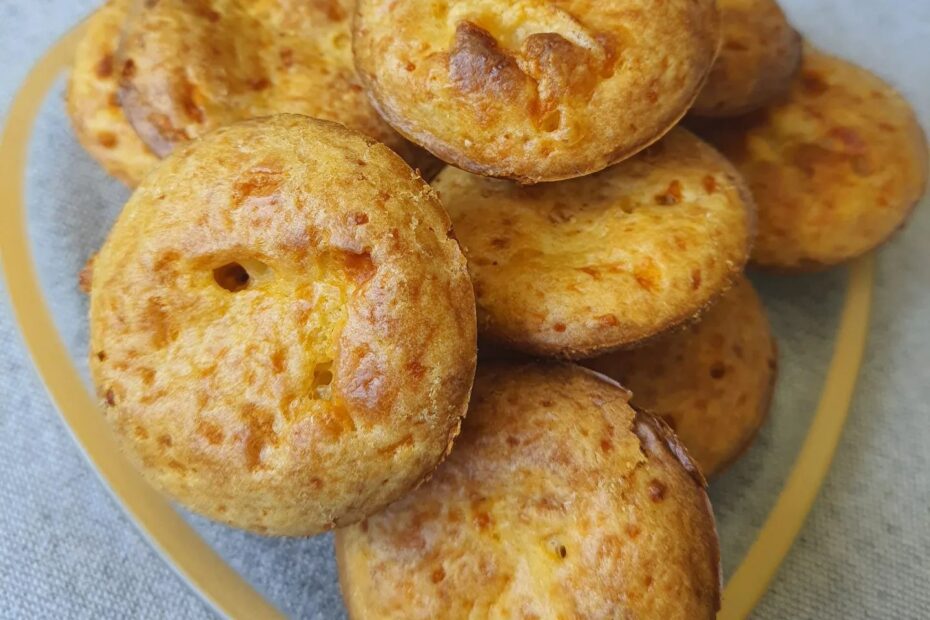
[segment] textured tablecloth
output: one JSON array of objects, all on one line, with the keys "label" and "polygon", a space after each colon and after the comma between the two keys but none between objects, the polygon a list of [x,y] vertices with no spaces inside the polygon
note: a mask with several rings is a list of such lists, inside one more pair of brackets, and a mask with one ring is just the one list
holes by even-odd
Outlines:
[{"label": "textured tablecloth", "polygon": [[[851,413],[836,459],[806,526],[754,616],[760,618],[930,618],[930,320],[930,205],[924,203],[906,230],[879,255],[870,341]],[[24,350],[0,280],[0,618],[212,617],[212,611],[180,580],[132,527],[82,456],[50,402]],[[773,497],[804,435],[828,358],[846,272],[840,271],[788,280],[757,278],[782,346],[783,369],[774,416],[743,463],[714,483],[711,491],[726,538],[724,565],[730,572],[762,521]],[[85,336],[73,275],[86,253],[99,242],[126,193],[110,181],[75,147],[61,111],[60,87],[47,102],[30,158],[45,163],[31,172],[28,187],[50,192],[29,217],[43,286],[70,350],[80,359]],[[782,0],[793,20],[817,45],[870,67],[900,88],[919,111],[923,125],[930,128],[930,0]],[[228,560],[293,617],[326,618],[341,616],[328,537],[300,541],[260,539],[190,517],[191,521]],[[90,0],[0,0],[0,118],[4,115],[16,89],[39,54],[97,4]],[[98,214],[63,207],[80,202],[103,204]],[[84,180],[76,186],[60,181],[67,174]]]}]

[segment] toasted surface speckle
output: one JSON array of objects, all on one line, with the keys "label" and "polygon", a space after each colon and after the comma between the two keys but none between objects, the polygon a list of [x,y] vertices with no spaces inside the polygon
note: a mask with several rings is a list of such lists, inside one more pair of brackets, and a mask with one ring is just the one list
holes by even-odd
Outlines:
[{"label": "toasted surface speckle", "polygon": [[706,475],[713,475],[737,458],[748,446],[764,421],[770,405],[776,370],[776,348],[763,307],[751,284],[744,276],[694,324],[660,337],[643,347],[628,351],[614,353],[586,361],[586,365],[615,379],[632,391],[632,403],[660,417],[674,430]]},{"label": "toasted surface speckle", "polygon": [[155,169],[132,196],[94,262],[90,310],[92,375],[107,415],[129,456],[155,485],[191,509],[215,519],[260,533],[306,535],[356,521],[389,503],[421,481],[445,456],[464,416],[475,365],[475,324],[473,295],[463,256],[449,234],[450,223],[433,192],[391,150],[339,125],[294,115],[282,115],[224,127],[178,150]]},{"label": "toasted surface speckle", "polygon": [[676,123],[697,96],[717,53],[720,33],[713,0],[628,0],[620,4],[591,0],[542,1],[458,0],[361,0],[357,6],[353,41],[356,66],[379,110],[395,128],[445,161],[477,174],[511,178],[528,184],[587,175],[634,154],[663,135]]},{"label": "toasted surface speckle", "polygon": [[694,123],[694,128],[723,152],[742,173],[754,193],[759,215],[758,235],[752,258],[757,265],[779,270],[798,271],[818,269],[838,264],[869,251],[890,237],[901,226],[926,189],[928,165],[927,142],[910,105],[886,83],[860,67],[809,48],[805,50],[802,68],[785,100],[739,119]]},{"label": "toasted surface speckle", "polygon": [[121,97],[127,116],[144,141],[157,153],[165,155],[176,146],[223,125],[245,119],[279,113],[295,113],[338,122],[388,145],[415,167],[432,168],[435,160],[403,139],[385,123],[369,103],[353,68],[351,45],[352,2],[348,0],[319,0],[311,2],[296,0],[164,0],[145,2],[138,0],[126,23],[119,51]]},{"label": "toasted surface speckle", "polygon": [[452,167],[445,168],[433,183],[454,222],[455,232],[467,256],[478,303],[479,328],[484,338],[534,354],[579,358],[637,343],[691,317],[729,286],[748,258],[753,226],[752,204],[740,178],[724,158],[686,130],[678,128],[639,156],[590,177],[529,187],[470,174]]},{"label": "toasted surface speckle", "polygon": [[719,602],[719,558],[713,518],[700,476],[664,425],[630,408],[627,391],[595,374],[570,365],[491,365],[480,369],[469,414],[454,452],[426,484],[380,513],[337,533],[336,544],[341,586],[349,614],[354,620],[405,618],[650,618],[699,620],[713,618]]},{"label": "toasted surface speckle", "polygon": [[150,169],[158,162],[158,158],[139,137],[126,118],[118,99],[118,64],[115,56],[121,28],[131,0],[110,0],[88,19],[84,36],[77,48],[67,91],[67,109],[79,141],[88,152],[106,171],[132,187],[136,186]]},{"label": "toasted surface speckle", "polygon": [[707,81],[690,111],[695,116],[727,117],[747,113],[776,99],[787,91],[800,65],[802,44],[800,35],[794,30],[775,0],[718,0],[723,43]]}]

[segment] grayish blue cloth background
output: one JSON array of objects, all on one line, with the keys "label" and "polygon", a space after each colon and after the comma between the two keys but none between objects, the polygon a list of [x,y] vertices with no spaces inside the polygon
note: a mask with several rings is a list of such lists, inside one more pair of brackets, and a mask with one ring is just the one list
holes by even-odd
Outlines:
[{"label": "grayish blue cloth background", "polygon": [[[755,614],[758,618],[930,618],[930,432],[930,273],[926,264],[930,258],[930,206],[925,203],[904,232],[879,256],[870,344],[850,418],[831,472],[803,532]],[[136,532],[86,463],[48,399],[25,353],[0,285],[0,617],[92,617],[199,618],[213,615]],[[713,484],[711,491],[720,526],[726,572],[731,572],[754,537],[789,470],[816,403],[829,355],[846,273],[842,271],[790,279],[756,277],[780,341],[782,373],[771,419],[747,457]],[[31,150],[27,189],[30,234],[41,282],[64,340],[82,369],[86,343],[85,302],[76,289],[75,271],[100,242],[128,192],[103,174],[76,146],[63,113],[60,86],[43,105]],[[783,0],[796,25],[818,45],[867,66],[898,86],[918,109],[924,126],[930,126],[930,0]],[[190,517],[191,523],[244,575],[292,617],[327,618],[342,616],[328,537],[305,540],[265,540]],[[97,4],[90,0],[0,0],[0,117],[34,61],[59,36]]]}]

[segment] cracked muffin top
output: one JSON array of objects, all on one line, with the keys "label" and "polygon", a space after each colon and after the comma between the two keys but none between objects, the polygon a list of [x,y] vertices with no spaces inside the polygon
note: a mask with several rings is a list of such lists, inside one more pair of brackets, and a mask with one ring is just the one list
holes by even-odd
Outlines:
[{"label": "cracked muffin top", "polygon": [[511,178],[527,184],[587,175],[632,155],[665,134],[685,112],[700,90],[717,52],[719,40],[718,19],[714,0],[631,0],[621,3],[585,0],[360,0],[357,5],[353,41],[356,67],[379,111],[398,131],[446,161],[476,174]]},{"label": "cracked muffin top", "polygon": [[451,216],[475,286],[480,335],[487,340],[533,354],[578,359],[634,345],[691,318],[726,289],[748,260],[755,223],[752,202],[739,175],[719,153],[685,129],[676,128],[660,141],[631,159],[589,177],[525,187],[509,181],[474,175],[449,166],[432,183]]},{"label": "cracked muffin top", "polygon": [[714,521],[701,476],[669,430],[649,415],[636,412],[628,403],[629,395],[622,387],[593,372],[571,365],[490,365],[479,369],[469,413],[454,451],[428,482],[384,511],[336,533],[336,550],[343,595],[350,618],[408,619],[453,618],[653,618],[693,620],[714,618],[719,602],[719,553]]},{"label": "cracked muffin top", "polygon": [[474,300],[462,253],[450,233],[450,222],[432,190],[390,149],[339,125],[293,114],[228,125],[176,151],[153,170],[132,196],[94,262],[90,310],[92,375],[107,414],[125,449],[150,481],[192,510],[232,525],[269,534],[307,535],[355,521],[380,508],[415,486],[444,458],[464,416],[476,361]]}]

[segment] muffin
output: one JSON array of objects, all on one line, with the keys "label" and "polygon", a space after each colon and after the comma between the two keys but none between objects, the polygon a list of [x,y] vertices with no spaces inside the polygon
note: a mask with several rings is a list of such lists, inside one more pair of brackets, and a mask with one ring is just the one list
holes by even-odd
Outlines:
[{"label": "muffin", "polygon": [[77,47],[66,96],[68,112],[78,140],[88,153],[110,174],[132,187],[136,186],[150,169],[158,162],[158,158],[138,136],[128,121],[120,105],[117,91],[119,70],[115,56],[120,31],[129,7],[130,0],[110,0],[87,19],[85,34]]},{"label": "muffin", "polygon": [[426,484],[380,513],[336,533],[336,551],[343,594],[350,618],[406,619],[449,618],[616,618],[711,619],[719,604],[719,556],[714,521],[701,476],[665,425],[629,407],[627,392],[607,379],[573,365],[485,365],[479,370],[469,414],[456,449]]},{"label": "muffin", "polygon": [[763,306],[747,278],[743,277],[695,323],[635,350],[613,353],[586,361],[585,365],[615,379],[632,391],[632,403],[660,417],[672,428],[706,475],[716,474],[739,457],[751,443],[766,417],[771,401],[776,371],[776,347]]},{"label": "muffin", "polygon": [[526,184],[588,175],[629,157],[658,139],[676,123],[695,99],[712,65],[719,46],[719,25],[714,0],[628,0],[619,8],[615,3],[574,0],[559,3],[503,2],[499,0],[360,0],[357,5],[353,41],[355,64],[378,110],[398,131],[443,160],[475,174],[512,178]]},{"label": "muffin", "polygon": [[353,1],[302,2],[298,0],[201,0],[197,2],[162,0],[155,2],[138,2],[125,22],[119,51],[120,97],[127,116],[145,143],[161,157],[180,145],[218,127],[241,120],[277,113],[296,113],[338,122],[388,145],[415,167],[433,168],[436,161],[404,140],[385,123],[367,100],[353,67],[350,29]]},{"label": "muffin", "polygon": [[531,354],[578,359],[636,344],[693,317],[727,288],[749,257],[753,226],[752,203],[740,177],[722,156],[686,130],[677,127],[658,143],[635,158],[592,176],[525,188],[508,181],[476,176],[453,167],[446,167],[433,182],[451,216],[475,286],[480,334],[486,340]]},{"label": "muffin", "polygon": [[474,300],[463,257],[450,232],[450,222],[432,190],[390,149],[340,125],[295,115],[281,115],[227,126],[177,150],[150,173],[130,199],[94,262],[90,306],[91,372],[107,416],[128,455],[154,485],[190,509],[214,519],[258,533],[306,536],[356,521],[388,504],[421,482],[445,456],[465,414],[476,361]]},{"label": "muffin", "polygon": [[729,117],[747,113],[773,101],[787,92],[800,65],[802,45],[801,37],[790,24],[775,0],[718,0],[723,44],[706,83],[690,111],[693,115],[715,117]]},{"label": "muffin", "polygon": [[759,215],[758,236],[751,260],[758,265],[780,271],[812,271],[842,263],[880,245],[903,225],[912,209],[924,194],[927,181],[928,159],[926,139],[911,107],[895,90],[868,71],[810,48],[804,54],[802,69],[786,98],[777,103],[740,119],[694,124],[695,129],[724,153],[742,173],[754,193]]}]

